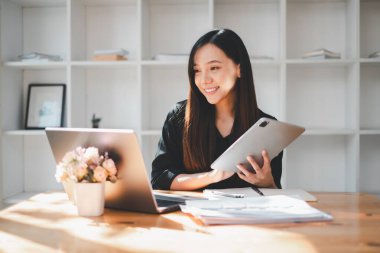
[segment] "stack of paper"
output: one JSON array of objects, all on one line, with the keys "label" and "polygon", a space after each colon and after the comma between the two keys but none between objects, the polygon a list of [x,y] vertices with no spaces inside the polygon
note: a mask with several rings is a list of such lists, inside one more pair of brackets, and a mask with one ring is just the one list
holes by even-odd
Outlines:
[{"label": "stack of paper", "polygon": [[128,59],[128,57],[127,57],[129,53],[127,50],[123,49],[105,49],[101,50],[95,50],[94,53],[93,60],[96,61],[123,61]]},{"label": "stack of paper", "polygon": [[186,213],[190,214],[199,219],[206,225],[221,224],[252,224],[275,223],[303,222],[320,221],[328,221],[332,220],[332,216],[312,207],[302,200],[282,195],[271,196],[244,198],[234,198],[218,200],[192,200],[186,201],[186,205],[181,205],[181,210]]},{"label": "stack of paper", "polygon": [[317,49],[312,51],[306,52],[303,54],[302,58],[307,59],[340,59],[341,57],[340,53],[333,52],[323,48],[319,49]]}]

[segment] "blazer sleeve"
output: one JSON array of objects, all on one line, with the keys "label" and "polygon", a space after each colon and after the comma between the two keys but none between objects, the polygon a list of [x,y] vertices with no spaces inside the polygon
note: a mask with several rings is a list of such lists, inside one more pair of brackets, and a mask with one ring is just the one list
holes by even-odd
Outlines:
[{"label": "blazer sleeve", "polygon": [[176,176],[185,172],[182,155],[182,129],[180,123],[176,117],[174,117],[173,112],[168,114],[166,119],[162,130],[162,134],[158,144],[156,155],[152,163],[151,183],[153,188],[156,189],[169,190],[172,182]]}]

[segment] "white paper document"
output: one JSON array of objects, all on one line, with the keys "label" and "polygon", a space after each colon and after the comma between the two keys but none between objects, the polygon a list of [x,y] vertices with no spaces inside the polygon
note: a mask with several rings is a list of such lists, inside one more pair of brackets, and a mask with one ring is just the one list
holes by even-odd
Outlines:
[{"label": "white paper document", "polygon": [[[238,197],[257,197],[262,196],[257,192],[248,186],[244,188],[238,188],[218,189],[212,190],[214,189],[207,189],[203,191],[204,196],[210,199],[218,199],[226,197],[234,197],[234,195]],[[283,195],[289,196],[300,199],[306,201],[317,201],[317,198],[313,195],[304,190],[300,189],[278,189],[262,188],[258,188],[263,194],[264,196]]]},{"label": "white paper document", "polygon": [[181,205],[181,209],[184,213],[188,213],[201,220],[205,225],[224,224],[253,224],[276,223],[302,222],[321,221],[329,221],[333,219],[332,216],[317,209],[311,206],[302,200],[282,195],[278,195],[274,196],[253,197],[243,198],[234,198],[215,200],[192,200],[186,201],[186,205]]}]

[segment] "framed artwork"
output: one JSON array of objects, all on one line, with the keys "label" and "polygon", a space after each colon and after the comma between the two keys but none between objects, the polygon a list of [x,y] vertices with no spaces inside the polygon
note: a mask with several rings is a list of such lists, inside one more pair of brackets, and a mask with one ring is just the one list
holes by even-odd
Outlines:
[{"label": "framed artwork", "polygon": [[65,101],[66,91],[66,84],[29,84],[28,89],[25,126],[26,129],[43,129],[47,127],[63,127],[63,122]]}]

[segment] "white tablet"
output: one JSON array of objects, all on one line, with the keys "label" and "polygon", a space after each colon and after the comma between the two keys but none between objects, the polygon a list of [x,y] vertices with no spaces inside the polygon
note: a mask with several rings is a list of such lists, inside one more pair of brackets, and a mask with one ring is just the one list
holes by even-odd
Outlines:
[{"label": "white tablet", "polygon": [[243,164],[248,168],[252,169],[246,158],[248,155],[252,155],[257,163],[262,167],[263,161],[261,153],[264,148],[268,153],[270,159],[275,157],[292,142],[305,131],[305,128],[287,123],[266,118],[261,118],[238,139],[223,153],[211,164],[211,169],[220,169],[220,170],[237,172],[239,171],[236,166],[238,163]]}]

